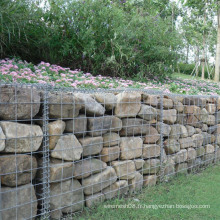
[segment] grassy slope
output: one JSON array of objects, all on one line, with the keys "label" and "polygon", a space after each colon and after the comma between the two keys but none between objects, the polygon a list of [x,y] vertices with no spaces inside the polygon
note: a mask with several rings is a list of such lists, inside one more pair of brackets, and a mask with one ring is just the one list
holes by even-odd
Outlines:
[{"label": "grassy slope", "polygon": [[[116,199],[102,203],[97,207],[90,210],[85,210],[82,215],[74,218],[80,220],[87,219],[109,219],[113,220],[136,219],[140,220],[145,219],[149,219],[153,220],[160,219],[162,220],[167,219],[179,219],[195,220],[220,219],[220,165],[208,168],[204,171],[195,175],[179,176],[170,182],[160,184],[154,187],[145,188],[141,193],[132,197],[121,199]],[[210,205],[210,208],[202,209],[180,209],[176,208],[170,209],[124,209],[115,209],[105,208],[103,207],[108,204],[115,205],[131,204],[154,205],[160,205],[169,204],[174,205],[178,204],[187,205]],[[140,200],[135,202],[134,198]]]}]

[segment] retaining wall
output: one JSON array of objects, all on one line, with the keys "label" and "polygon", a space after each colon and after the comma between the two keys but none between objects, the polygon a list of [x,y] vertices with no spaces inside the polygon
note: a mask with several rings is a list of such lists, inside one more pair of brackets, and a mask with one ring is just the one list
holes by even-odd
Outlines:
[{"label": "retaining wall", "polygon": [[85,206],[90,207],[102,201],[121,195],[139,191],[144,186],[152,186],[161,181],[167,180],[178,173],[185,173],[194,171],[218,161],[220,157],[220,101],[219,97],[181,96],[157,93],[150,91],[82,91],[58,89],[50,89],[46,86],[34,85],[0,85],[0,174],[1,178],[0,211],[3,220],[16,219],[30,219],[40,217],[46,218],[50,215],[53,219],[59,219],[68,214],[83,210]]}]

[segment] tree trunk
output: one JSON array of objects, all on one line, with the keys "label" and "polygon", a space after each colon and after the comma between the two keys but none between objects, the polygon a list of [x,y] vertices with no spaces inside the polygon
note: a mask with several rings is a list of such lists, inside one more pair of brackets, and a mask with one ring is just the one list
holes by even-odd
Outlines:
[{"label": "tree trunk", "polygon": [[186,58],[186,64],[188,64],[189,54],[189,42],[187,45]]},{"label": "tree trunk", "polygon": [[[220,8],[218,8],[218,24],[217,35],[217,39],[216,54],[215,70],[214,80],[215,82],[219,82],[219,78],[220,66]],[[220,1],[218,1],[218,7],[220,6]]]},{"label": "tree trunk", "polygon": [[196,59],[196,66],[197,64],[196,73],[196,77],[198,77],[199,71],[199,55],[200,49],[199,51],[199,46],[197,46]]},{"label": "tree trunk", "polygon": [[[202,73],[201,77],[203,81],[205,78],[205,69],[206,55],[206,34],[204,30],[203,33],[203,53],[201,63],[202,61],[201,65],[202,63]],[[204,26],[206,26],[206,11],[205,9],[204,16]]]}]

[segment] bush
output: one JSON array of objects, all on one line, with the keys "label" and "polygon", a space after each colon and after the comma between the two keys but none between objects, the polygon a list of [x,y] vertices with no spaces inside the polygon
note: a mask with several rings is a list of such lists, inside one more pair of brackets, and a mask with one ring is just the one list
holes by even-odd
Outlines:
[{"label": "bush", "polygon": [[[128,76],[126,77],[158,75],[162,76],[168,73],[170,66],[174,64],[178,55],[176,51],[181,43],[177,33],[168,28],[171,23],[169,17],[165,18],[158,16],[158,10],[152,1],[146,0],[138,4],[129,3],[129,1],[94,0],[80,1],[69,1],[63,0],[51,1],[50,7],[43,9],[39,7],[32,1],[31,5],[29,1],[18,1],[3,0],[4,4],[1,5],[0,12],[2,16],[3,27],[1,37],[2,57],[9,56],[18,56],[25,60],[37,63],[43,60],[48,62],[70,67],[74,69],[81,69],[88,72],[90,71],[95,75],[101,74],[112,76]],[[8,10],[9,5],[15,10]],[[14,16],[16,19],[9,19]]]}]

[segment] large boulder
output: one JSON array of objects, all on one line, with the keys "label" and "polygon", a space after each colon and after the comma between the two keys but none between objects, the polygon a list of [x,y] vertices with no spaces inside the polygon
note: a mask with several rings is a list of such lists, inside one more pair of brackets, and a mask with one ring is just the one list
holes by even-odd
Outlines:
[{"label": "large boulder", "polygon": [[154,127],[150,126],[149,126],[145,137],[144,138],[144,143],[147,144],[154,144],[160,139],[160,135],[156,129]]},{"label": "large boulder", "polygon": [[157,95],[144,94],[146,93],[142,94],[143,103],[144,103],[151,106],[155,106],[156,107],[158,105],[159,101],[159,96]]},{"label": "large boulder", "polygon": [[171,126],[161,122],[159,122],[156,124],[156,128],[158,132],[164,136],[169,136],[169,135],[171,131]]},{"label": "large boulder", "polygon": [[164,148],[167,154],[173,154],[179,151],[180,151],[180,145],[178,141],[174,139],[166,139],[164,142]]},{"label": "large boulder", "polygon": [[67,213],[79,211],[83,209],[84,205],[84,197],[83,188],[78,180],[72,179],[71,180],[61,181],[63,182],[51,183],[50,186],[50,207],[51,211],[55,210],[59,210],[63,213]]},{"label": "large boulder", "polygon": [[124,180],[133,179],[135,176],[135,172],[136,170],[134,162],[131,160],[128,160],[124,161],[114,161],[111,163],[116,172],[118,178],[121,179],[126,179]]},{"label": "large boulder", "polygon": [[142,174],[156,174],[160,169],[160,160],[158,159],[148,159],[150,160],[146,160],[144,164],[142,172],[144,173]]},{"label": "large boulder", "polygon": [[31,219],[36,216],[37,216],[37,199],[35,193],[34,187],[32,184],[28,184],[24,186],[19,186],[15,188],[7,187],[2,187],[1,190],[1,211],[2,219],[5,220],[10,220],[14,219],[18,220]]},{"label": "large boulder", "polygon": [[116,105],[117,100],[116,96],[112,93],[95,93],[93,96],[95,97],[96,101],[103,105],[107,111],[112,110]]},{"label": "large boulder", "polygon": [[51,157],[64,160],[71,161],[79,160],[81,157],[83,150],[83,148],[75,136],[76,135],[71,134],[60,137],[55,147],[51,152]]},{"label": "large boulder", "polygon": [[151,106],[147,105],[141,105],[141,108],[138,114],[138,116],[148,121],[150,121],[157,118],[157,110]]},{"label": "large boulder", "polygon": [[39,112],[41,100],[40,99],[40,94],[38,90],[37,92],[37,88],[25,86],[27,87],[11,86],[3,85],[5,86],[0,86],[0,119],[6,120],[10,120],[31,119]]},{"label": "large boulder", "polygon": [[6,138],[5,143],[5,147],[4,152],[8,152],[12,153],[16,152],[17,153],[21,153],[37,151],[42,143],[43,135],[42,129],[37,125],[31,125],[12,122],[2,122],[4,121],[0,122],[0,126],[1,126]]},{"label": "large boulder", "polygon": [[95,136],[99,136],[104,134],[111,130],[114,119],[114,116],[110,116],[106,115],[102,117],[88,117],[88,125],[87,123],[88,130],[88,134],[93,137]]},{"label": "large boulder", "polygon": [[115,146],[120,144],[120,135],[119,137],[118,133],[112,132],[108,133],[107,133],[103,135],[103,145],[104,147],[108,147]]},{"label": "large boulder", "polygon": [[88,156],[95,155],[100,153],[103,147],[103,137],[99,136],[100,137],[88,137],[80,138],[79,141],[83,148],[83,156]]},{"label": "large boulder", "polygon": [[81,137],[86,135],[87,129],[87,116],[85,115],[80,114],[79,116],[71,120],[67,120],[66,123],[65,132],[69,133],[73,133],[76,137]]},{"label": "large boulder", "polygon": [[75,95],[79,100],[82,106],[82,109],[85,113],[86,114],[94,116],[100,116],[104,115],[105,111],[105,108],[88,94],[82,93],[76,93]]},{"label": "large boulder", "polygon": [[160,156],[160,151],[161,153],[160,149],[160,146],[155,144],[151,144],[147,145],[149,144],[144,144],[143,147],[143,158],[147,158],[146,159],[158,157]]},{"label": "large boulder", "polygon": [[138,118],[123,118],[122,121],[122,130],[120,132],[120,136],[129,136],[140,135],[144,135],[148,133],[149,133],[150,125],[148,122],[142,119]]},{"label": "large boulder", "polygon": [[191,147],[195,147],[196,146],[194,142],[193,143],[193,138],[189,137],[185,138],[183,138],[179,139],[180,147],[182,149]]},{"label": "large boulder", "polygon": [[37,166],[37,161],[35,157],[27,155],[18,154],[16,155],[2,155],[0,158],[0,166],[1,180],[1,184],[12,187],[18,186],[30,183],[35,177],[38,165]]},{"label": "large boulder", "polygon": [[50,150],[54,149],[54,148],[56,145],[59,139],[63,134],[65,127],[65,122],[64,122],[61,120],[56,120],[58,121],[51,122],[48,124],[49,142],[49,146]]},{"label": "large boulder", "polygon": [[119,93],[116,97],[117,97],[117,102],[114,113],[118,117],[134,117],[139,113],[141,106],[141,96],[139,93],[135,93],[121,92],[123,93]]},{"label": "large boulder", "polygon": [[120,159],[125,160],[133,159],[136,158],[141,157],[142,153],[143,142],[141,138],[139,137],[122,137],[121,140],[120,144],[120,148],[121,152]]},{"label": "large boulder", "polygon": [[[167,124],[172,124],[176,122],[177,118],[177,113],[176,109],[170,109],[168,110],[163,110],[163,121]],[[161,117],[160,115],[159,118]]]},{"label": "large boulder", "polygon": [[57,93],[50,93],[48,102],[49,104],[49,117],[52,119],[70,119],[78,116],[79,115],[79,111],[81,108],[81,104],[79,99],[71,93],[65,93],[59,92]]},{"label": "large boulder", "polygon": [[[74,162],[67,162],[59,159],[51,158],[50,159],[49,167],[50,169],[50,182],[61,182],[66,180],[72,178],[75,166],[74,167]],[[37,175],[37,179],[42,179],[43,177],[43,166],[44,168],[43,162],[43,158],[40,158],[38,161],[38,168]]]},{"label": "large boulder", "polygon": [[120,154],[120,150],[119,146],[115,146],[113,147],[104,147],[100,153],[101,159],[102,161],[107,162],[113,161],[119,158]]},{"label": "large boulder", "polygon": [[103,189],[107,187],[117,181],[117,176],[114,169],[111,167],[107,167],[104,171],[93,175],[86,178],[82,179],[82,185],[84,189],[84,194],[86,195],[90,195],[99,192]]},{"label": "large boulder", "polygon": [[104,169],[106,169],[107,165],[105,162],[101,161],[102,160],[87,158],[89,159],[86,159],[79,161],[75,163],[74,176],[75,179],[82,179],[87,177],[93,174],[100,173],[98,172],[103,172]]}]

